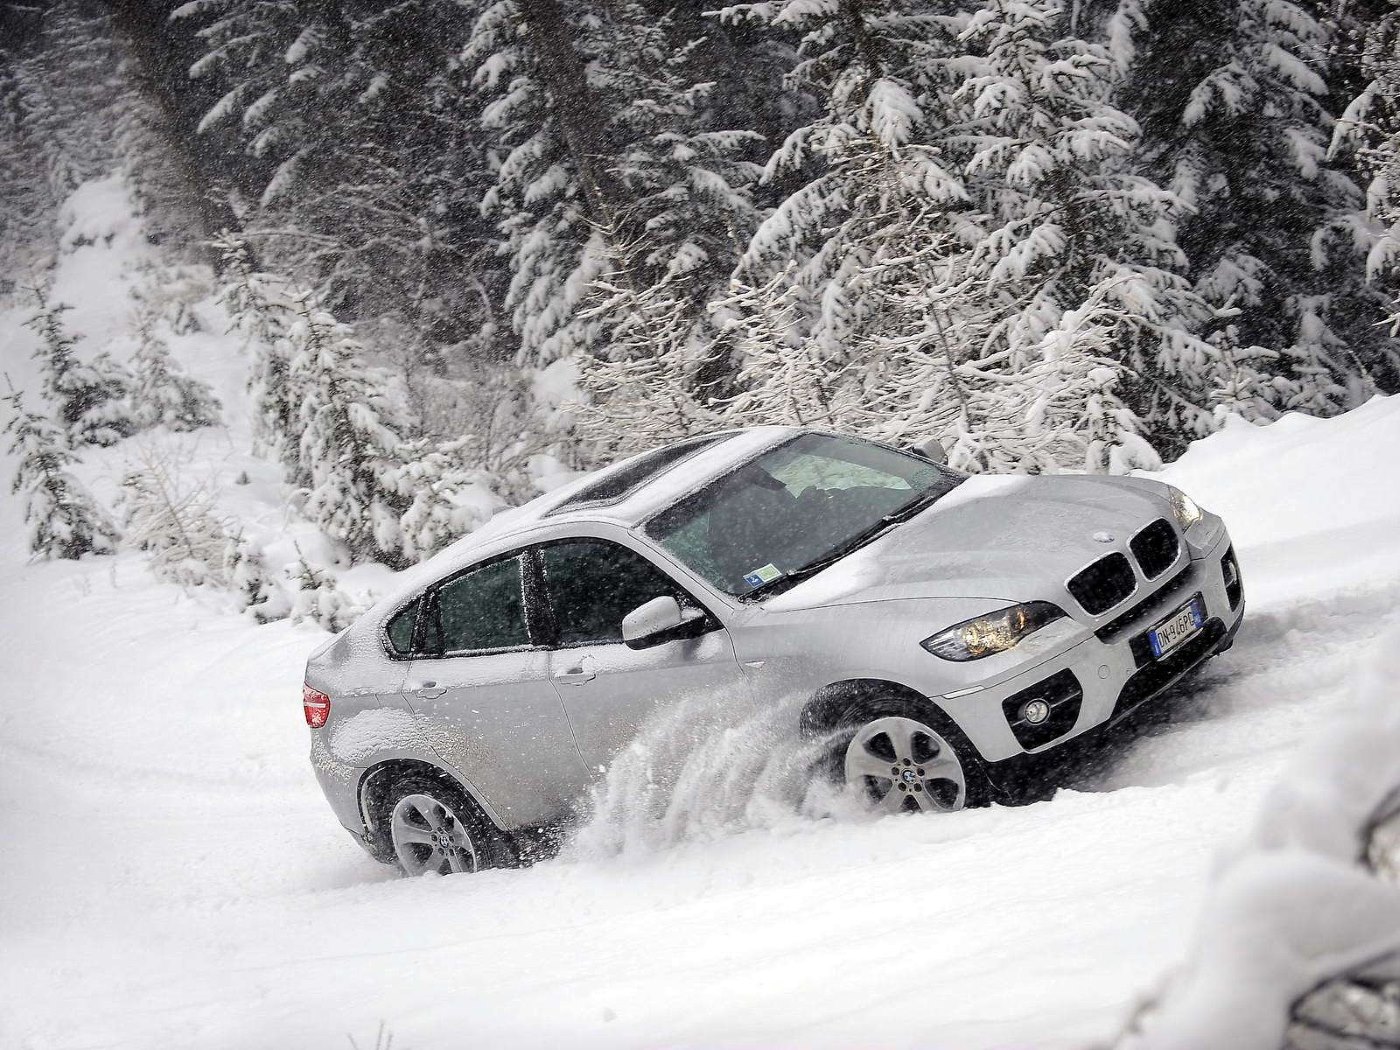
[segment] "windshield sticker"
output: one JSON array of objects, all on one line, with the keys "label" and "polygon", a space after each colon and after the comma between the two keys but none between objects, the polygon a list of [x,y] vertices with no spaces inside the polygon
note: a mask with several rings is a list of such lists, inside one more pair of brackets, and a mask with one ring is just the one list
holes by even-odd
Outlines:
[{"label": "windshield sticker", "polygon": [[783,575],[782,571],[769,563],[744,576],[744,581],[752,587],[757,587],[777,579]]}]

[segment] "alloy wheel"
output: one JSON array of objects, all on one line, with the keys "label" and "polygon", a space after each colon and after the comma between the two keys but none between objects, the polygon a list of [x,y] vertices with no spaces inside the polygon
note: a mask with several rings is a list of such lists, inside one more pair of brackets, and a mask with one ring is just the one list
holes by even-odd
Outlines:
[{"label": "alloy wheel", "polygon": [[476,845],[466,825],[449,806],[427,794],[415,793],[401,798],[393,809],[390,822],[390,832],[395,854],[406,875],[415,876],[431,872],[442,874],[476,871],[480,863]]},{"label": "alloy wheel", "polygon": [[967,801],[966,774],[955,750],[937,731],[917,720],[899,716],[886,716],[861,725],[845,749],[844,768],[847,783],[864,790],[879,812],[924,811],[945,812],[962,809]]}]

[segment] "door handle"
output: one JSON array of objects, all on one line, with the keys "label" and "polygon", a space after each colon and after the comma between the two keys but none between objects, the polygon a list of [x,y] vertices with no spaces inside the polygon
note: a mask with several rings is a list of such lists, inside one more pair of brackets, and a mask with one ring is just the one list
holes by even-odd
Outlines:
[{"label": "door handle", "polygon": [[581,666],[576,668],[556,672],[553,677],[559,684],[572,685],[582,684],[596,678],[596,671],[591,668]]},{"label": "door handle", "polygon": [[423,699],[435,699],[445,694],[449,690],[444,686],[439,686],[435,681],[425,681],[412,690],[415,695]]}]

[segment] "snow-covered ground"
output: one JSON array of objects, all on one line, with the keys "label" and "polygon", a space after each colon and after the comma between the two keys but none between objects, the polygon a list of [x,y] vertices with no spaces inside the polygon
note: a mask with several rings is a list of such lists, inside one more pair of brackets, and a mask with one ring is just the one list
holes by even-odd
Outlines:
[{"label": "snow-covered ground", "polygon": [[[253,624],[214,598],[155,581],[138,555],[27,565],[15,501],[0,510],[0,1048],[336,1047],[372,1045],[382,1022],[398,1047],[677,1046],[1080,1047],[1112,1038],[1136,1004],[1183,959],[1218,857],[1253,826],[1264,794],[1280,779],[1310,775],[1295,760],[1358,705],[1351,683],[1382,637],[1400,626],[1400,397],[1328,421],[1290,417],[1264,430],[1238,424],[1199,444],[1163,475],[1227,518],[1237,542],[1251,609],[1235,648],[1164,705],[1172,717],[1116,738],[1106,766],[1080,776],[1048,802],[935,817],[816,819],[760,804],[751,822],[654,847],[641,826],[620,854],[577,848],[531,869],[408,881],[371,862],[336,824],[312,780],[299,697],[302,661],[324,634],[307,626]],[[230,428],[164,440],[191,445],[191,464],[246,503],[239,513],[274,530],[283,511],[271,469],[247,457],[237,347],[213,326],[171,342],[191,371],[214,382],[229,411]],[[59,280],[104,286],[99,243],[72,251]],[[29,350],[14,313],[0,317],[0,353],[13,371]],[[120,467],[121,449],[93,456],[86,468],[97,489]],[[74,326],[102,332],[121,301],[109,295],[106,321],[92,300]],[[227,484],[249,470],[252,485]]]}]

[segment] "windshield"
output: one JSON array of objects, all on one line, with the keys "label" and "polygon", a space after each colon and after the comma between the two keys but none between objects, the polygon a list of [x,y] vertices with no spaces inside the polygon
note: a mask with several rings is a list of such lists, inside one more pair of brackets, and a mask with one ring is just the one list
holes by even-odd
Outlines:
[{"label": "windshield", "polygon": [[810,568],[876,534],[893,518],[934,501],[962,479],[924,459],[861,439],[808,433],[768,451],[667,509],[647,523],[646,532],[688,567],[726,593],[740,597]]}]

